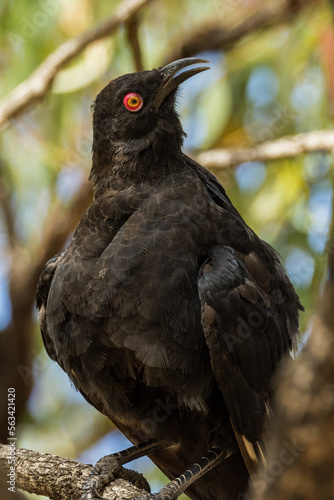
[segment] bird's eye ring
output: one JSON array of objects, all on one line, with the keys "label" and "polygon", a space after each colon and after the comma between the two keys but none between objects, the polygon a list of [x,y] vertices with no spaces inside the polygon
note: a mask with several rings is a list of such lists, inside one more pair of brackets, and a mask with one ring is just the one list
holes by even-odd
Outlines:
[{"label": "bird's eye ring", "polygon": [[143,101],[140,95],[136,93],[128,93],[124,98],[123,102],[125,107],[130,111],[132,112],[136,112],[140,110],[141,109],[143,105]]}]

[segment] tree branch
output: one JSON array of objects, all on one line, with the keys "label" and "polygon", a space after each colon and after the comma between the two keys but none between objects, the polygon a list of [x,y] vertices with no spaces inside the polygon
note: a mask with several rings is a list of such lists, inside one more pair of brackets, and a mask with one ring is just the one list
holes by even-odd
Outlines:
[{"label": "tree branch", "polygon": [[11,250],[15,249],[16,241],[15,224],[13,210],[11,204],[11,193],[5,181],[4,177],[5,163],[2,157],[0,155],[0,206],[2,209],[4,221],[7,231],[8,245]]},{"label": "tree branch", "polygon": [[137,16],[132,16],[132,17],[127,24],[127,35],[128,39],[131,49],[135,67],[135,71],[140,72],[138,71],[143,71],[144,67],[138,34],[139,25]]},{"label": "tree branch", "polygon": [[[7,482],[13,478],[14,489],[18,488],[28,492],[46,496],[55,500],[80,500],[83,486],[87,480],[92,466],[78,462],[69,459],[25,449],[16,449],[7,445],[0,445],[0,465],[1,477],[6,479],[0,487],[4,492],[12,484]],[[134,498],[148,493],[137,488],[132,484],[122,479],[117,479],[104,489],[103,494],[103,498],[107,500],[126,499]],[[8,462],[14,457],[14,464]],[[14,469],[9,469],[11,465]]]},{"label": "tree branch", "polygon": [[294,157],[312,152],[321,151],[330,153],[334,153],[334,130],[319,130],[292,136],[288,136],[272,141],[265,142],[246,148],[216,149],[210,150],[202,153],[197,156],[197,161],[208,168],[216,168],[227,169],[244,162],[255,161],[271,161]]},{"label": "tree branch", "polygon": [[105,37],[109,35],[118,27],[122,24],[130,20],[132,16],[151,0],[124,0],[118,7],[113,15],[108,19],[94,28],[75,38],[70,39],[60,46],[46,58],[38,68],[23,82],[14,89],[4,98],[0,102],[0,129],[9,124],[9,121],[24,111],[31,103],[42,98],[46,93],[50,87],[56,75],[64,65],[84,50],[88,45],[97,40]]},{"label": "tree branch", "polygon": [[226,6],[223,2],[219,2],[213,19],[207,21],[196,28],[192,28],[188,35],[182,34],[182,41],[178,40],[171,44],[173,48],[168,54],[165,59],[166,64],[172,61],[180,58],[192,56],[200,52],[215,50],[229,50],[239,41],[244,37],[256,31],[267,29],[279,24],[291,21],[299,14],[302,9],[322,3],[322,0],[298,0],[294,1],[288,0],[276,2],[267,2],[263,8],[257,10],[248,17],[231,25],[226,22],[226,18],[232,9],[237,9],[237,6],[233,7],[229,1]]}]

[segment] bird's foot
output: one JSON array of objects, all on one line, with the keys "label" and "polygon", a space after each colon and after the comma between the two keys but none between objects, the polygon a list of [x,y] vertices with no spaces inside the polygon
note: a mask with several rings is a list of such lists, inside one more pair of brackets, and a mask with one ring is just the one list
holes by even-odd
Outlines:
[{"label": "bird's foot", "polygon": [[90,472],[88,480],[83,487],[81,499],[84,500],[93,500],[97,498],[103,499],[99,492],[100,492],[111,482],[117,478],[121,478],[130,482],[140,489],[143,489],[150,492],[150,487],[143,475],[138,472],[122,467],[116,457],[112,455],[107,455],[99,460]]},{"label": "bird's foot", "polygon": [[132,498],[131,500],[146,500],[150,498],[150,500],[175,500],[197,479],[203,475],[206,471],[211,469],[217,465],[226,458],[226,452],[219,449],[212,449],[207,452],[206,456],[204,456],[188,469],[184,473],[168,483],[157,493],[149,496],[144,496]]}]

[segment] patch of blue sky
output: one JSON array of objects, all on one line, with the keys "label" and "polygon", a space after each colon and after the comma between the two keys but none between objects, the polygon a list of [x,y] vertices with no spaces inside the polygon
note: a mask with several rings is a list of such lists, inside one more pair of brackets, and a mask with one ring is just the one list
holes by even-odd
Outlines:
[{"label": "patch of blue sky", "polygon": [[284,263],[287,270],[290,278],[292,282],[295,287],[305,288],[309,286],[311,283],[313,276],[315,264],[314,259],[310,253],[302,249],[296,247],[292,247],[286,258]]},{"label": "patch of blue sky", "polygon": [[0,221],[0,335],[2,330],[3,330],[9,325],[12,318],[12,308],[9,293],[8,273],[9,263],[9,257],[7,251],[7,236],[4,228],[1,223],[1,218]]},{"label": "patch of blue sky", "polygon": [[279,81],[276,74],[270,67],[266,66],[258,66],[252,71],[246,86],[246,94],[249,100],[257,107],[264,107],[270,105],[274,101],[277,96],[279,89]]},{"label": "patch of blue sky", "polygon": [[[34,418],[41,421],[58,409],[60,405],[65,406],[68,404],[85,404],[84,400],[81,394],[75,390],[68,377],[60,368],[58,364],[50,360],[46,352],[43,347],[42,351],[35,356],[32,372],[34,379],[33,389],[28,402],[29,411]],[[52,391],[48,390],[52,386]]]},{"label": "patch of blue sky", "polygon": [[31,188],[23,192],[14,193],[12,201],[16,216],[15,221],[15,231],[19,239],[23,242],[28,240],[32,233],[36,235],[36,220],[38,220],[38,228],[42,229],[44,220],[47,214],[50,202],[49,190],[45,189],[35,189]]},{"label": "patch of blue sky", "polygon": [[308,68],[293,88],[290,97],[293,108],[300,112],[303,110],[311,110],[314,112],[319,104],[326,87],[325,80],[323,73],[319,67],[314,66]]},{"label": "patch of blue sky", "polygon": [[[200,148],[207,136],[208,124],[208,117],[205,109],[194,104],[204,89],[212,88],[225,75],[224,60],[224,55],[217,52],[205,52],[195,55],[209,61],[210,70],[196,75],[196,78],[191,78],[183,83],[179,88],[177,102],[177,108],[180,114],[183,127],[187,135],[184,142],[184,146],[186,150],[191,150]],[[181,72],[188,70],[188,67]]]},{"label": "patch of blue sky", "polygon": [[316,153],[309,154],[305,156],[303,164],[303,169],[306,179],[312,182],[316,181],[320,179],[325,176],[329,171],[331,167],[332,161],[332,155],[326,153],[318,152],[320,153]]},{"label": "patch of blue sky", "polygon": [[323,98],[326,93],[326,86],[324,74],[319,67],[315,66],[307,69],[293,88],[290,95],[290,100],[292,108],[297,111],[295,118],[295,127],[298,132],[305,132],[310,130],[319,129],[326,127],[326,120],[323,109],[321,107]]},{"label": "patch of blue sky", "polygon": [[1,336],[1,331],[5,329],[10,323],[12,318],[12,308],[9,293],[9,289],[7,276],[0,271],[0,329],[0,334]]},{"label": "patch of blue sky", "polygon": [[332,200],[333,194],[331,185],[328,181],[324,181],[316,186],[312,191],[308,205],[310,224],[308,238],[310,246],[314,251],[320,254],[324,253],[328,233],[332,214]]},{"label": "patch of blue sky", "polygon": [[77,192],[86,178],[87,174],[81,168],[77,168],[74,166],[65,166],[59,173],[56,183],[56,187],[57,193],[60,199],[64,202],[70,201]]},{"label": "patch of blue sky", "polygon": [[235,171],[235,177],[239,187],[243,191],[254,191],[258,189],[263,183],[265,179],[266,175],[266,169],[265,165],[261,162],[244,162],[237,167]]}]

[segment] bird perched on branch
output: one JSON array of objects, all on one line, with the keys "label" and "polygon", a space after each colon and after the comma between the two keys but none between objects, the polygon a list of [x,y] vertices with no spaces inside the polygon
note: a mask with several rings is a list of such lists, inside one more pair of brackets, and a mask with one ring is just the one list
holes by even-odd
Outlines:
[{"label": "bird perched on branch", "polygon": [[94,183],[94,200],[82,218],[68,247],[46,264],[38,284],[37,303],[43,340],[49,356],[59,364],[88,402],[108,417],[135,444],[131,449],[100,459],[83,491],[83,499],[101,497],[104,485],[117,476],[128,478],[148,490],[147,482],[139,474],[121,467],[127,462],[147,454],[171,480],[155,497],[159,500],[176,498],[184,489],[191,498],[201,500],[234,500],[246,490],[250,475],[261,455],[260,443],[269,411],[272,378],[280,362],[293,347],[298,329],[298,310],[303,308],[274,250],[251,230],[234,207],[215,176],[181,152],[184,133],[174,106],[178,86],[187,79],[209,68],[201,65],[178,74],[181,69],[206,61],[195,57],[179,60],[159,69],[124,75],[110,82],[96,97],[93,114],[93,160],[90,178]]}]

